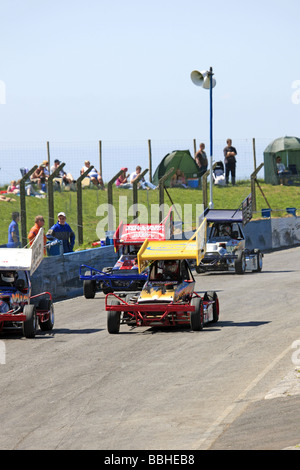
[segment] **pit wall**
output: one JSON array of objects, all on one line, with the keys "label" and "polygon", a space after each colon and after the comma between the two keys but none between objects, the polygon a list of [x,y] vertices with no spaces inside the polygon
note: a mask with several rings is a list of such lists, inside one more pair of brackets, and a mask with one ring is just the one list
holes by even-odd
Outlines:
[{"label": "pit wall", "polygon": [[[99,269],[114,265],[117,259],[117,255],[114,251],[114,246],[105,246],[56,256],[46,257],[41,264],[32,277],[32,295],[42,292],[51,292],[54,301],[64,300],[65,299],[83,295],[83,283],[79,278],[79,267],[83,264]],[[300,217],[291,216],[284,218],[271,218],[260,220],[254,220],[248,223],[244,228],[246,239],[246,248],[251,249],[257,248],[263,252],[276,249],[293,247],[300,244]]]}]

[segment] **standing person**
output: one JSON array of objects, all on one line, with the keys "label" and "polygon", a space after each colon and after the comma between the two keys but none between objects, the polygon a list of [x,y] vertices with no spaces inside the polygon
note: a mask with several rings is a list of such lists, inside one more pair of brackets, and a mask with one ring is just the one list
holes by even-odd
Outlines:
[{"label": "standing person", "polygon": [[227,146],[223,149],[225,160],[224,158],[225,168],[225,174],[226,184],[230,183],[229,182],[229,175],[231,172],[231,181],[233,185],[235,185],[236,171],[236,158],[235,158],[237,154],[236,148],[232,146],[232,141],[231,139],[227,139]]},{"label": "standing person", "polygon": [[[140,188],[143,189],[156,189],[156,186],[151,183],[152,182],[147,182],[144,177],[138,183]],[[130,183],[133,184],[136,179],[137,179],[141,172],[142,167],[138,165],[136,168],[135,172],[131,173],[130,178]]]},{"label": "standing person", "polygon": [[12,215],[12,220],[9,226],[8,231],[8,240],[7,247],[10,248],[14,248],[21,247],[21,245],[19,237],[19,228],[18,223],[20,219],[20,215],[19,212],[13,212]]},{"label": "standing person", "polygon": [[63,252],[66,253],[73,252],[73,248],[75,243],[75,235],[73,231],[68,223],[66,223],[66,214],[63,212],[59,212],[57,218],[58,216],[58,222],[51,227],[47,232],[46,237],[51,240],[51,239],[55,238],[63,242]]},{"label": "standing person", "polygon": [[199,149],[195,155],[195,161],[199,168],[199,175],[201,178],[203,174],[207,171],[208,165],[208,161],[206,153],[204,149],[205,149],[205,145],[204,143],[200,143]]},{"label": "standing person", "polygon": [[[31,246],[39,232],[40,228],[44,227],[45,221],[42,215],[37,215],[35,218],[35,222],[34,226],[30,229],[28,236],[28,238],[30,245]],[[46,248],[45,248],[47,241],[46,235],[44,233],[44,254],[46,254]]]}]

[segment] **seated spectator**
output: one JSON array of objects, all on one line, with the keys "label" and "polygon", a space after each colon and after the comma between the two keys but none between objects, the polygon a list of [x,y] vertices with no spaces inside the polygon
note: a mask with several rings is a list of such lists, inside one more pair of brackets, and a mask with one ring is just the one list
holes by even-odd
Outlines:
[{"label": "seated spectator", "polygon": [[19,184],[18,186],[15,180],[12,180],[10,184],[7,189],[7,193],[19,194],[20,193]]},{"label": "seated spectator", "polygon": [[44,164],[44,172],[47,179],[48,179],[48,178],[50,175],[49,166],[49,162],[46,160],[45,159],[42,163],[43,166]]},{"label": "seated spectator", "polygon": [[[87,174],[87,176],[94,185],[103,190],[105,189],[105,188],[102,177],[98,171],[94,168]],[[86,160],[80,172],[81,175],[91,166],[90,161]]]},{"label": "seated spectator", "polygon": [[3,195],[1,193],[0,197],[0,201],[9,202],[14,201],[14,202],[17,200]]},{"label": "seated spectator", "polygon": [[284,164],[282,163],[281,158],[280,156],[277,156],[276,159],[277,172],[279,179],[281,185],[286,184],[284,185],[288,184],[288,176],[290,176],[290,171],[287,171]]},{"label": "seated spectator", "polygon": [[[138,185],[139,189],[156,189],[157,187],[150,182],[147,182],[144,177],[139,181]],[[141,166],[137,166],[135,172],[131,173],[130,178],[130,183],[133,184],[133,182],[137,179],[141,172]]]},{"label": "seated spectator", "polygon": [[[66,185],[68,185],[74,182],[74,180],[73,176],[69,173],[66,173],[63,169],[58,173],[57,178],[61,178],[63,183]],[[51,168],[51,173],[52,173],[58,168],[61,163],[61,161],[57,159],[54,160],[54,164]]]},{"label": "seated spectator", "polygon": [[[31,176],[30,178],[31,182],[37,183],[39,190],[43,189],[42,188],[42,185],[45,185],[46,181],[46,177],[45,172],[44,170],[45,166],[43,163],[38,166],[38,167]],[[45,188],[45,186],[43,186],[44,190]]]},{"label": "seated spectator", "polygon": [[132,185],[128,180],[128,179],[130,175],[128,174],[126,175],[127,170],[128,172],[128,168],[124,167],[120,169],[122,170],[122,172],[120,176],[117,178],[116,182],[116,186],[123,189],[132,189]]},{"label": "seated spectator", "polygon": [[178,168],[173,176],[172,176],[170,184],[170,187],[182,187],[187,188],[188,186],[187,187],[185,176],[183,172],[179,169]]}]

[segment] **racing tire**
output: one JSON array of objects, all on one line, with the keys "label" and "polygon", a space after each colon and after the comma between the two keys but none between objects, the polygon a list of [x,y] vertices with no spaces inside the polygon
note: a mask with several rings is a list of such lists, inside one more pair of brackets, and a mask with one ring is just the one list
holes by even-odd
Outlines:
[{"label": "racing tire", "polygon": [[83,283],[83,291],[85,298],[90,299],[95,297],[96,289],[96,281],[94,280],[84,280]]},{"label": "racing tire", "polygon": [[256,256],[257,260],[257,268],[253,271],[257,272],[261,272],[262,270],[263,261],[262,260],[263,256],[260,250],[259,249],[255,249],[254,252]]},{"label": "racing tire", "polygon": [[105,295],[111,293],[115,292],[114,291],[114,289],[110,287],[104,286],[102,286],[103,295],[104,293]]},{"label": "racing tire", "polygon": [[199,274],[203,273],[206,271],[198,265],[198,266],[195,267],[196,272]]},{"label": "racing tire", "polygon": [[[108,313],[107,318],[107,329],[110,334],[118,334],[120,329],[120,325],[121,311],[115,311],[111,310],[106,313]],[[120,305],[120,301],[114,298],[112,300],[110,305]]]},{"label": "racing tire", "polygon": [[236,274],[244,274],[246,269],[246,262],[245,255],[244,251],[240,252],[239,251],[237,259],[235,261],[235,270]]},{"label": "racing tire", "polygon": [[42,299],[39,303],[38,305],[38,309],[45,310],[49,312],[49,316],[47,320],[42,322],[39,318],[39,325],[41,330],[44,331],[49,331],[53,329],[54,323],[54,310],[53,303],[51,299]]},{"label": "racing tire", "polygon": [[26,338],[34,338],[36,333],[37,325],[37,320],[36,309],[35,305],[31,304],[28,304],[24,306],[23,312],[26,317],[26,319],[23,323],[23,333]]},{"label": "racing tire", "polygon": [[204,294],[204,300],[213,301],[214,301],[213,308],[213,318],[212,323],[214,323],[218,322],[219,318],[219,300],[216,292],[212,291],[209,291]]},{"label": "racing tire", "polygon": [[199,331],[203,329],[204,325],[203,303],[201,298],[199,297],[193,297],[191,301],[191,305],[195,307],[195,311],[191,312],[190,313],[190,325],[192,330],[195,331]]}]

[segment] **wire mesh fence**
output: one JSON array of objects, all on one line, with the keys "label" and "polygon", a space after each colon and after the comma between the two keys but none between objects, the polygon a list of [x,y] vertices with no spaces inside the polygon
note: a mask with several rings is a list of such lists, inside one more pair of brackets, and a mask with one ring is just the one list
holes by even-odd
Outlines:
[{"label": "wire mesh fence", "polygon": [[[84,164],[85,160],[89,160],[96,169],[101,172],[104,182],[108,182],[122,167],[127,167],[129,172],[133,172],[138,164],[142,169],[149,168],[153,175],[157,167],[165,155],[175,150],[189,150],[192,156],[199,147],[200,139],[190,139],[158,140],[130,141],[106,141],[84,142],[48,142],[30,142],[21,143],[7,142],[0,142],[0,186],[8,185],[13,180],[18,181],[21,177],[20,168],[30,168],[47,160],[52,167],[55,158],[65,163],[64,170],[72,175],[75,180],[80,175],[80,171]],[[254,155],[256,160],[256,166],[263,162],[263,152],[272,139],[255,139],[255,146],[253,146],[253,138],[245,139],[233,139],[232,145],[237,148],[237,180],[249,179],[251,174],[254,170]],[[213,161],[224,161],[223,149],[226,145],[226,140],[215,140],[213,144]],[[210,151],[209,144],[206,142],[206,152],[209,157]]]}]

